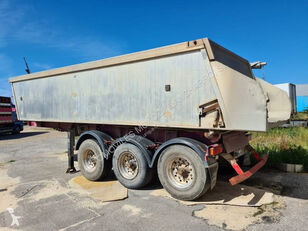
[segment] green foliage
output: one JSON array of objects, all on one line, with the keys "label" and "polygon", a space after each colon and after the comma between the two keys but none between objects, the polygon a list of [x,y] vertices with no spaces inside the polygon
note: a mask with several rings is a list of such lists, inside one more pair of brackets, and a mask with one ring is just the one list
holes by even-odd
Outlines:
[{"label": "green foliage", "polygon": [[301,127],[291,127],[289,128],[276,128],[272,129],[265,133],[253,133],[253,138],[251,144],[255,148],[257,152],[269,154],[269,157],[267,165],[272,167],[280,163],[303,164],[306,171],[308,171],[308,129]]},{"label": "green foliage", "polygon": [[292,116],[291,120],[308,120],[308,108],[305,108],[304,112],[299,112],[296,114]]}]

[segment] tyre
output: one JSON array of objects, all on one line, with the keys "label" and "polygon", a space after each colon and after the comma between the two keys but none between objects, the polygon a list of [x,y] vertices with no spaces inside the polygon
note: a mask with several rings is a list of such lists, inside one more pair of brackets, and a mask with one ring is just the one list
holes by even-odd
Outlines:
[{"label": "tyre", "polygon": [[136,146],[132,144],[125,143],[118,146],[115,151],[113,157],[112,166],[113,164],[113,170],[115,175],[121,184],[128,188],[132,189],[136,189],[141,188],[150,182],[153,176],[153,169],[149,168],[148,164],[142,151]]},{"label": "tyre", "polygon": [[78,160],[79,168],[83,175],[85,177],[89,180],[94,181],[100,180],[106,176],[107,176],[111,169],[111,161],[109,160],[104,159],[102,150],[96,141],[97,140],[90,139],[86,139],[88,140],[83,141],[80,146],[78,152]]},{"label": "tyre", "polygon": [[182,145],[173,145],[166,148],[161,154],[158,161],[157,168],[159,179],[161,183],[167,192],[173,197],[177,199],[184,200],[194,200],[202,196],[209,189],[210,185],[208,176],[207,171],[202,160],[198,154],[190,148]]},{"label": "tyre", "polygon": [[238,164],[241,168],[244,164],[245,155],[243,155],[241,156],[237,159],[237,161]]}]

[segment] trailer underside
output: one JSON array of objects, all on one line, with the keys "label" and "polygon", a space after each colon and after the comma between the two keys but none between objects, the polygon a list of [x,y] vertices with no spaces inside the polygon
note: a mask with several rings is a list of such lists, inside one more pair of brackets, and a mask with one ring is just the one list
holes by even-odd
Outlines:
[{"label": "trailer underside", "polygon": [[[149,161],[149,167],[153,168],[157,168],[157,162],[156,153],[164,146],[171,141],[171,145],[181,144],[185,146],[188,143],[179,143],[174,140],[189,139],[193,141],[191,148],[194,148],[194,144],[201,152],[201,156],[204,156],[205,166],[208,169],[210,177],[210,188],[214,187],[216,183],[218,164],[222,161],[228,162],[232,167],[237,175],[229,179],[231,185],[235,185],[249,178],[265,164],[267,160],[267,155],[260,156],[249,144],[250,137],[246,132],[234,131],[227,131],[229,132],[188,129],[187,130],[170,128],[160,128],[141,126],[136,127],[132,126],[118,126],[95,124],[80,124],[60,123],[38,122],[37,125],[43,127],[51,127],[58,130],[68,131],[68,166],[67,173],[71,173],[76,171],[74,164],[74,151],[79,149],[82,142],[88,139],[99,139],[95,136],[91,137],[91,133],[104,134],[101,145],[102,151],[109,154],[103,158],[108,159],[108,155],[112,156],[119,145],[125,143],[130,143],[130,139],[134,141],[133,145],[144,147],[146,152],[150,153],[148,157]],[[256,165],[247,171],[243,171],[237,160],[248,153],[252,154],[254,158],[259,162]],[[79,140],[75,143],[75,136],[79,136]],[[144,139],[148,142],[145,146]]]}]

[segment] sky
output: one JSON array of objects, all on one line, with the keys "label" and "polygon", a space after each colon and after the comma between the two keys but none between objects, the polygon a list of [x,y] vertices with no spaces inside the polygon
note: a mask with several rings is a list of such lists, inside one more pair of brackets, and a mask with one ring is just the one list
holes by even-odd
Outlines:
[{"label": "sky", "polygon": [[308,0],[278,1],[226,1],[219,0],[187,1],[153,1],[149,0],[145,1],[115,1],[47,0],[0,0],[0,95],[11,96],[11,90],[8,81],[9,77],[25,74],[25,67],[23,57],[27,59],[31,72],[34,72],[86,62],[191,40],[208,37],[228,49],[250,61],[267,61],[267,65],[263,70],[254,73],[259,77],[263,77],[272,84],[291,82],[297,84],[308,83]]}]

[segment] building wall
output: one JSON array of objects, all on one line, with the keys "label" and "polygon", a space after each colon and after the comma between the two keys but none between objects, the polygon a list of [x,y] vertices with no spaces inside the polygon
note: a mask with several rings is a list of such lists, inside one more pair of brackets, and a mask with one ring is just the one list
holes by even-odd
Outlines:
[{"label": "building wall", "polygon": [[297,111],[299,112],[303,112],[305,109],[308,110],[308,96],[297,96]]}]

